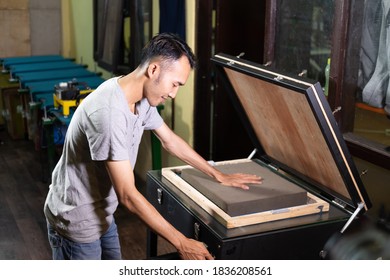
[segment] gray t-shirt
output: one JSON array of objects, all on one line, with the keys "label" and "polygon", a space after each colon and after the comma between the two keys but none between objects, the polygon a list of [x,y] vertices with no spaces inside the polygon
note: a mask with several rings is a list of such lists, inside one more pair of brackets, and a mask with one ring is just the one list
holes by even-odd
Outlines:
[{"label": "gray t-shirt", "polygon": [[158,128],[162,125],[163,121],[155,107],[151,107],[145,98],[136,104],[136,115],[130,111],[125,96],[118,83],[118,77],[106,81],[84,99],[75,112],[69,125],[66,136],[62,154],[52,174],[52,180],[44,207],[44,213],[49,223],[54,226],[59,233],[72,240],[83,243],[97,240],[108,228],[113,218],[113,214],[119,203],[103,161],[110,160],[129,160],[133,168],[135,164],[141,138],[144,130],[149,130]]}]

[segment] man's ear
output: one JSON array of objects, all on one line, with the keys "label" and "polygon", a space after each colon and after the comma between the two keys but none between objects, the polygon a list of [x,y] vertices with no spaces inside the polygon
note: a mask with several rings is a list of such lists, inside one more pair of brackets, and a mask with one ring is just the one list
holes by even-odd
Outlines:
[{"label": "man's ear", "polygon": [[147,69],[147,73],[150,78],[156,74],[159,68],[159,66],[155,63],[150,63]]}]

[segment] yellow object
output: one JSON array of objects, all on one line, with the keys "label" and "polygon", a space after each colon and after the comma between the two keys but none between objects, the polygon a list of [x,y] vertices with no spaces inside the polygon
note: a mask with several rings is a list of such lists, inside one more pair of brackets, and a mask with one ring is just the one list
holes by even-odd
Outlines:
[{"label": "yellow object", "polygon": [[[68,117],[70,113],[70,108],[73,107],[77,107],[78,103],[77,104],[77,100],[63,100],[59,98],[58,97],[56,94],[53,94],[54,104],[54,106],[57,110],[61,104],[63,112],[62,113],[64,117]],[[80,93],[80,95],[87,94],[93,91],[94,90],[81,90]],[[83,99],[83,98],[81,98],[80,97],[79,102],[80,104]]]}]

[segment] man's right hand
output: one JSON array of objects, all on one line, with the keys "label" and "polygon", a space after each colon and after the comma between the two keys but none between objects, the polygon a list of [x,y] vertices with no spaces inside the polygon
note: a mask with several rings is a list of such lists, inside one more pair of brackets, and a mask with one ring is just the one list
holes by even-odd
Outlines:
[{"label": "man's right hand", "polygon": [[180,248],[177,249],[181,259],[186,260],[213,260],[214,258],[209,252],[206,247],[204,243],[197,241],[193,239],[189,239],[187,238],[182,242]]}]

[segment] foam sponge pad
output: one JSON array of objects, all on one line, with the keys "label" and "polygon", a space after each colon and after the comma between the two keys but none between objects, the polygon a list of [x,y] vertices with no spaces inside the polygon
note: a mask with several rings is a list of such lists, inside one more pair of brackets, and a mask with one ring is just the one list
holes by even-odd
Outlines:
[{"label": "foam sponge pad", "polygon": [[272,210],[277,210],[294,206],[303,205],[307,204],[307,192],[300,187],[257,163],[252,162],[245,162],[215,166],[217,169],[225,173],[242,173],[255,174],[260,176],[264,179],[261,184],[250,184],[250,189],[246,190],[224,186],[196,169],[191,168],[183,169],[181,173],[182,178],[230,216],[236,216]]}]

